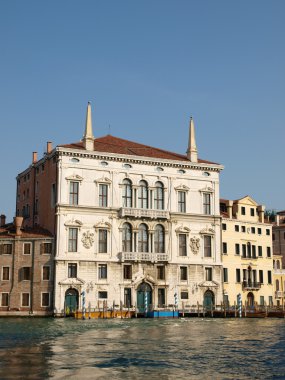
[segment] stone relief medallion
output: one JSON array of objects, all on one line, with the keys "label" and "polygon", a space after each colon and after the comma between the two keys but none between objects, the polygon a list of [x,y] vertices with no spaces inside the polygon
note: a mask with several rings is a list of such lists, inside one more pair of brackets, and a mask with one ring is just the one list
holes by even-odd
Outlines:
[{"label": "stone relief medallion", "polygon": [[196,254],[199,252],[200,244],[200,238],[198,238],[194,237],[190,239],[190,247],[193,253]]},{"label": "stone relief medallion", "polygon": [[92,245],[94,241],[94,233],[92,233],[89,231],[83,233],[83,236],[81,240],[83,244],[84,247],[88,249],[91,248]]}]

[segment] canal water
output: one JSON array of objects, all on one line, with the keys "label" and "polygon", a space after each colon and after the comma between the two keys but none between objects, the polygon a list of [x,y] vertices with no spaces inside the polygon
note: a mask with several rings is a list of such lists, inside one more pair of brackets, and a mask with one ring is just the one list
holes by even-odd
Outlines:
[{"label": "canal water", "polygon": [[119,319],[107,320],[94,320],[15,318],[1,318],[0,323],[0,379],[81,379],[161,379],[285,379],[285,319],[169,319],[165,320],[141,319],[123,320]]}]

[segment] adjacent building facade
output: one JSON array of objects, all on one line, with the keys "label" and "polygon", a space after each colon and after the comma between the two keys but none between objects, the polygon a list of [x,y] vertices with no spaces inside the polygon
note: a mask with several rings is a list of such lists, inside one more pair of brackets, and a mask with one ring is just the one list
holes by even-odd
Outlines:
[{"label": "adjacent building facade", "polygon": [[221,304],[223,295],[222,286],[221,237],[220,233],[221,223],[219,208],[219,175],[222,165],[198,159],[193,119],[190,120],[188,149],[186,156],[143,145],[109,135],[94,139],[92,130],[91,107],[88,103],[85,130],[83,140],[77,143],[52,148],[51,143],[47,143],[47,152],[39,162],[34,152],[32,165],[18,176],[17,203],[17,214],[24,214],[24,225],[32,227],[39,225],[47,229],[56,236],[54,307],[56,315],[62,315],[68,310],[82,306],[82,292],[86,293],[86,307],[94,308],[103,304],[128,307],[135,306],[140,310],[144,308],[146,303],[148,308],[203,304],[209,305]]},{"label": "adjacent building facade", "polygon": [[264,206],[257,204],[251,197],[247,196],[238,200],[221,200],[220,204],[222,219],[222,252],[224,287],[224,301],[232,305],[237,301],[237,295],[241,294],[243,302],[250,306],[255,304],[264,305],[273,305],[273,263],[272,240],[272,225],[269,223],[264,223]]},{"label": "adjacent building facade", "polygon": [[0,315],[39,315],[41,316],[53,314],[53,269],[54,265],[53,256],[53,239],[50,233],[39,228],[35,229],[22,229],[22,217],[16,217],[13,225],[5,225],[5,219],[2,214],[0,232]]}]

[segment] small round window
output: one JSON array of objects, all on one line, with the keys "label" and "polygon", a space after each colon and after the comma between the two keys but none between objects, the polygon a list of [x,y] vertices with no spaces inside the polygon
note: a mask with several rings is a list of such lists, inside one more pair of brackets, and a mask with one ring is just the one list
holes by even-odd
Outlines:
[{"label": "small round window", "polygon": [[108,162],[104,161],[102,161],[101,164],[103,166],[108,166]]},{"label": "small round window", "polygon": [[127,164],[123,164],[123,167],[127,169],[133,168],[132,167],[132,165],[125,163]]},{"label": "small round window", "polygon": [[181,169],[177,171],[179,172],[177,173],[181,174],[185,174],[187,172],[185,170]]},{"label": "small round window", "polygon": [[80,162],[80,160],[76,158],[75,159],[74,157],[70,159],[71,162],[76,163]]},{"label": "small round window", "polygon": [[207,177],[211,175],[210,174],[209,172],[203,172],[203,175]]}]

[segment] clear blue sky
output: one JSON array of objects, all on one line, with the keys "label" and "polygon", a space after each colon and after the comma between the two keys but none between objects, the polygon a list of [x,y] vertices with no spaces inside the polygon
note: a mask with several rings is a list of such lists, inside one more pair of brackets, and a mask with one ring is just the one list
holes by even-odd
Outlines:
[{"label": "clear blue sky", "polygon": [[284,130],[285,108],[285,0],[195,1],[190,0],[98,1],[24,1],[0,1],[0,118],[1,184],[0,213],[7,214],[9,221],[14,216],[16,192],[15,176],[30,164],[33,150],[43,154],[47,141],[52,140],[54,145],[77,141],[82,138],[87,101],[91,100],[93,107],[93,126],[96,137],[107,134],[109,123],[112,135],[185,154],[187,146],[189,116],[193,115],[195,122],[199,157],[224,164],[225,168],[221,176],[221,197],[235,199],[248,194],[269,208],[285,209]]}]

